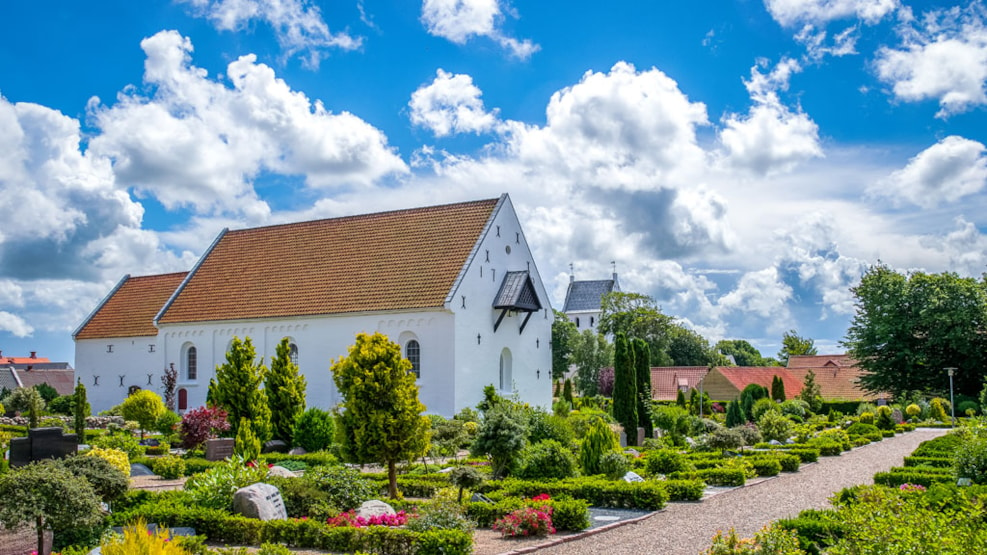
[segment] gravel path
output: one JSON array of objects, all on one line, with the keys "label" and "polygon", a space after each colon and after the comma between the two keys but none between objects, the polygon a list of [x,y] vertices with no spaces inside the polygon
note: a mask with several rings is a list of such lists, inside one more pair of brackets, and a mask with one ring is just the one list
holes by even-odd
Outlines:
[{"label": "gravel path", "polygon": [[794,516],[805,508],[829,508],[828,498],[843,488],[859,484],[871,484],[874,474],[902,464],[904,456],[909,455],[921,442],[941,435],[948,431],[940,429],[920,429],[846,452],[838,457],[821,457],[819,463],[803,467],[798,473],[787,474],[750,486],[719,494],[700,503],[670,503],[664,511],[642,521],[570,542],[538,550],[538,555],[562,554],[567,555],[579,554],[636,555],[651,553],[663,555],[695,555],[708,547],[717,531],[735,528],[740,537],[751,537],[762,527],[775,520]]}]

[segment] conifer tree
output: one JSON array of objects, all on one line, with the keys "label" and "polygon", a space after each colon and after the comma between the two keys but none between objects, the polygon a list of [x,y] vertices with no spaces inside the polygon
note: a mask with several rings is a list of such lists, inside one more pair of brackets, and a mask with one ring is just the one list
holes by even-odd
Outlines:
[{"label": "conifer tree", "polygon": [[562,397],[565,401],[569,403],[570,407],[572,406],[573,402],[573,389],[571,380],[567,377],[564,382],[563,388]]},{"label": "conifer tree", "polygon": [[361,333],[356,336],[356,343],[349,348],[348,356],[339,358],[332,366],[333,379],[343,399],[338,420],[337,435],[344,458],[350,462],[361,463],[377,462],[386,464],[388,475],[388,492],[391,498],[398,498],[395,463],[422,455],[428,447],[430,420],[422,414],[426,407],[418,400],[418,388],[411,364],[407,359],[402,358],[400,346],[378,332],[372,335]]},{"label": "conifer tree", "polygon": [[771,398],[778,402],[782,402],[786,400],[786,396],[784,387],[784,383],[779,376],[775,375],[772,380],[771,393]]},{"label": "conifer tree", "polygon": [[262,362],[257,362],[255,350],[249,337],[241,341],[238,337],[234,337],[229,351],[226,355],[226,363],[217,367],[215,380],[210,380],[209,391],[209,402],[215,406],[226,410],[231,427],[230,433],[236,438],[242,417],[251,422],[252,430],[261,443],[271,439],[271,414],[265,391],[261,387],[267,370]]},{"label": "conifer tree", "polygon": [[638,425],[636,374],[634,367],[634,356],[626,336],[619,332],[615,338],[614,367],[613,416],[623,427],[627,438],[627,445],[636,445],[636,429]]},{"label": "conifer tree", "polygon": [[644,428],[645,438],[653,437],[653,424],[651,416],[651,391],[650,348],[644,340],[637,338],[632,341],[635,366],[635,371],[637,383],[637,406],[638,426]]},{"label": "conifer tree", "polygon": [[265,378],[265,391],[271,415],[272,438],[285,441],[289,445],[293,444],[294,429],[306,406],[306,389],[307,385],[305,377],[300,375],[298,367],[291,359],[289,339],[285,336],[276,347],[276,355],[272,360],[270,369]]},{"label": "conifer tree", "polygon": [[753,408],[755,401],[753,392],[745,388],[741,395],[740,404],[741,411],[745,422],[749,422],[753,421]]},{"label": "conifer tree", "polygon": [[74,393],[73,403],[74,429],[79,443],[85,443],[85,439],[86,417],[91,413],[91,407],[87,400],[87,393],[85,387],[79,378]]},{"label": "conifer tree", "polygon": [[815,372],[809,368],[803,381],[803,388],[797,397],[807,403],[813,412],[818,412],[822,409],[823,401],[820,385],[815,381]]},{"label": "conifer tree", "polygon": [[736,400],[733,400],[728,403],[726,413],[726,426],[730,428],[746,424],[746,419],[743,414],[740,401]]},{"label": "conifer tree", "polygon": [[619,449],[619,440],[604,419],[597,417],[592,420],[580,446],[579,461],[585,475],[591,475],[602,473],[600,461],[603,456]]},{"label": "conifer tree", "polygon": [[676,405],[683,409],[687,409],[686,397],[682,389],[678,389],[676,396]]},{"label": "conifer tree", "polygon": [[256,460],[261,450],[261,442],[257,436],[253,433],[251,421],[244,417],[239,420],[237,433],[234,442],[234,452],[242,457],[247,461],[252,461]]}]

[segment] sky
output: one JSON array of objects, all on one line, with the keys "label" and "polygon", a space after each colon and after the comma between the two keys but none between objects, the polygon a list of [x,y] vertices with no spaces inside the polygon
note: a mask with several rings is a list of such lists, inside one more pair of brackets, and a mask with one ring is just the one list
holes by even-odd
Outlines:
[{"label": "sky", "polygon": [[987,91],[987,7],[981,2],[874,0],[709,0],[705,2],[493,0],[252,0],[100,1],[37,0],[0,6],[0,327],[0,350],[9,356],[39,355],[74,362],[73,331],[122,277],[188,270],[223,228],[239,228],[511,195],[554,308],[561,309],[571,269],[577,279],[606,279],[615,267],[623,290],[652,295],[664,311],[712,341],[745,338],[770,357],[787,329],[814,339],[821,353],[837,353],[855,309],[851,289],[878,260],[902,271],[954,272],[979,278],[987,262]]}]

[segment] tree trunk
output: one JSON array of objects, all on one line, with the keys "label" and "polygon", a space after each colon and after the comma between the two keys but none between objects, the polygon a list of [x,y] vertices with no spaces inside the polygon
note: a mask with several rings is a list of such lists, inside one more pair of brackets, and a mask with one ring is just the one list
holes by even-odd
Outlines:
[{"label": "tree trunk", "polygon": [[396,465],[393,460],[389,460],[387,464],[388,464],[388,494],[391,499],[398,499],[398,493],[396,481]]},{"label": "tree trunk", "polygon": [[36,516],[36,526],[38,542],[38,549],[37,554],[42,555],[45,553],[45,537],[44,539],[45,525],[43,516]]}]

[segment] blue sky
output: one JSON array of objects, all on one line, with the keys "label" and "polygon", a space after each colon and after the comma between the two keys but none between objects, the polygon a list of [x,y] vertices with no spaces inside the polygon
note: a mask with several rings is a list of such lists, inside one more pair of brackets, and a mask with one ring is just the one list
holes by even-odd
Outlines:
[{"label": "blue sky", "polygon": [[815,339],[822,351],[836,352],[854,310],[849,290],[868,266],[879,259],[897,268],[980,276],[987,261],[985,118],[987,67],[987,10],[981,2],[904,2],[897,0],[755,0],[688,2],[445,0],[404,1],[187,0],[172,2],[27,2],[4,5],[0,19],[0,208],[8,217],[0,232],[0,347],[8,355],[38,354],[73,361],[72,331],[124,274],[142,275],[188,269],[223,227],[236,228],[512,194],[554,306],[561,307],[571,263],[577,279],[606,278],[614,260],[624,288],[653,295],[664,309],[712,340],[744,337],[772,356],[788,328]]}]

